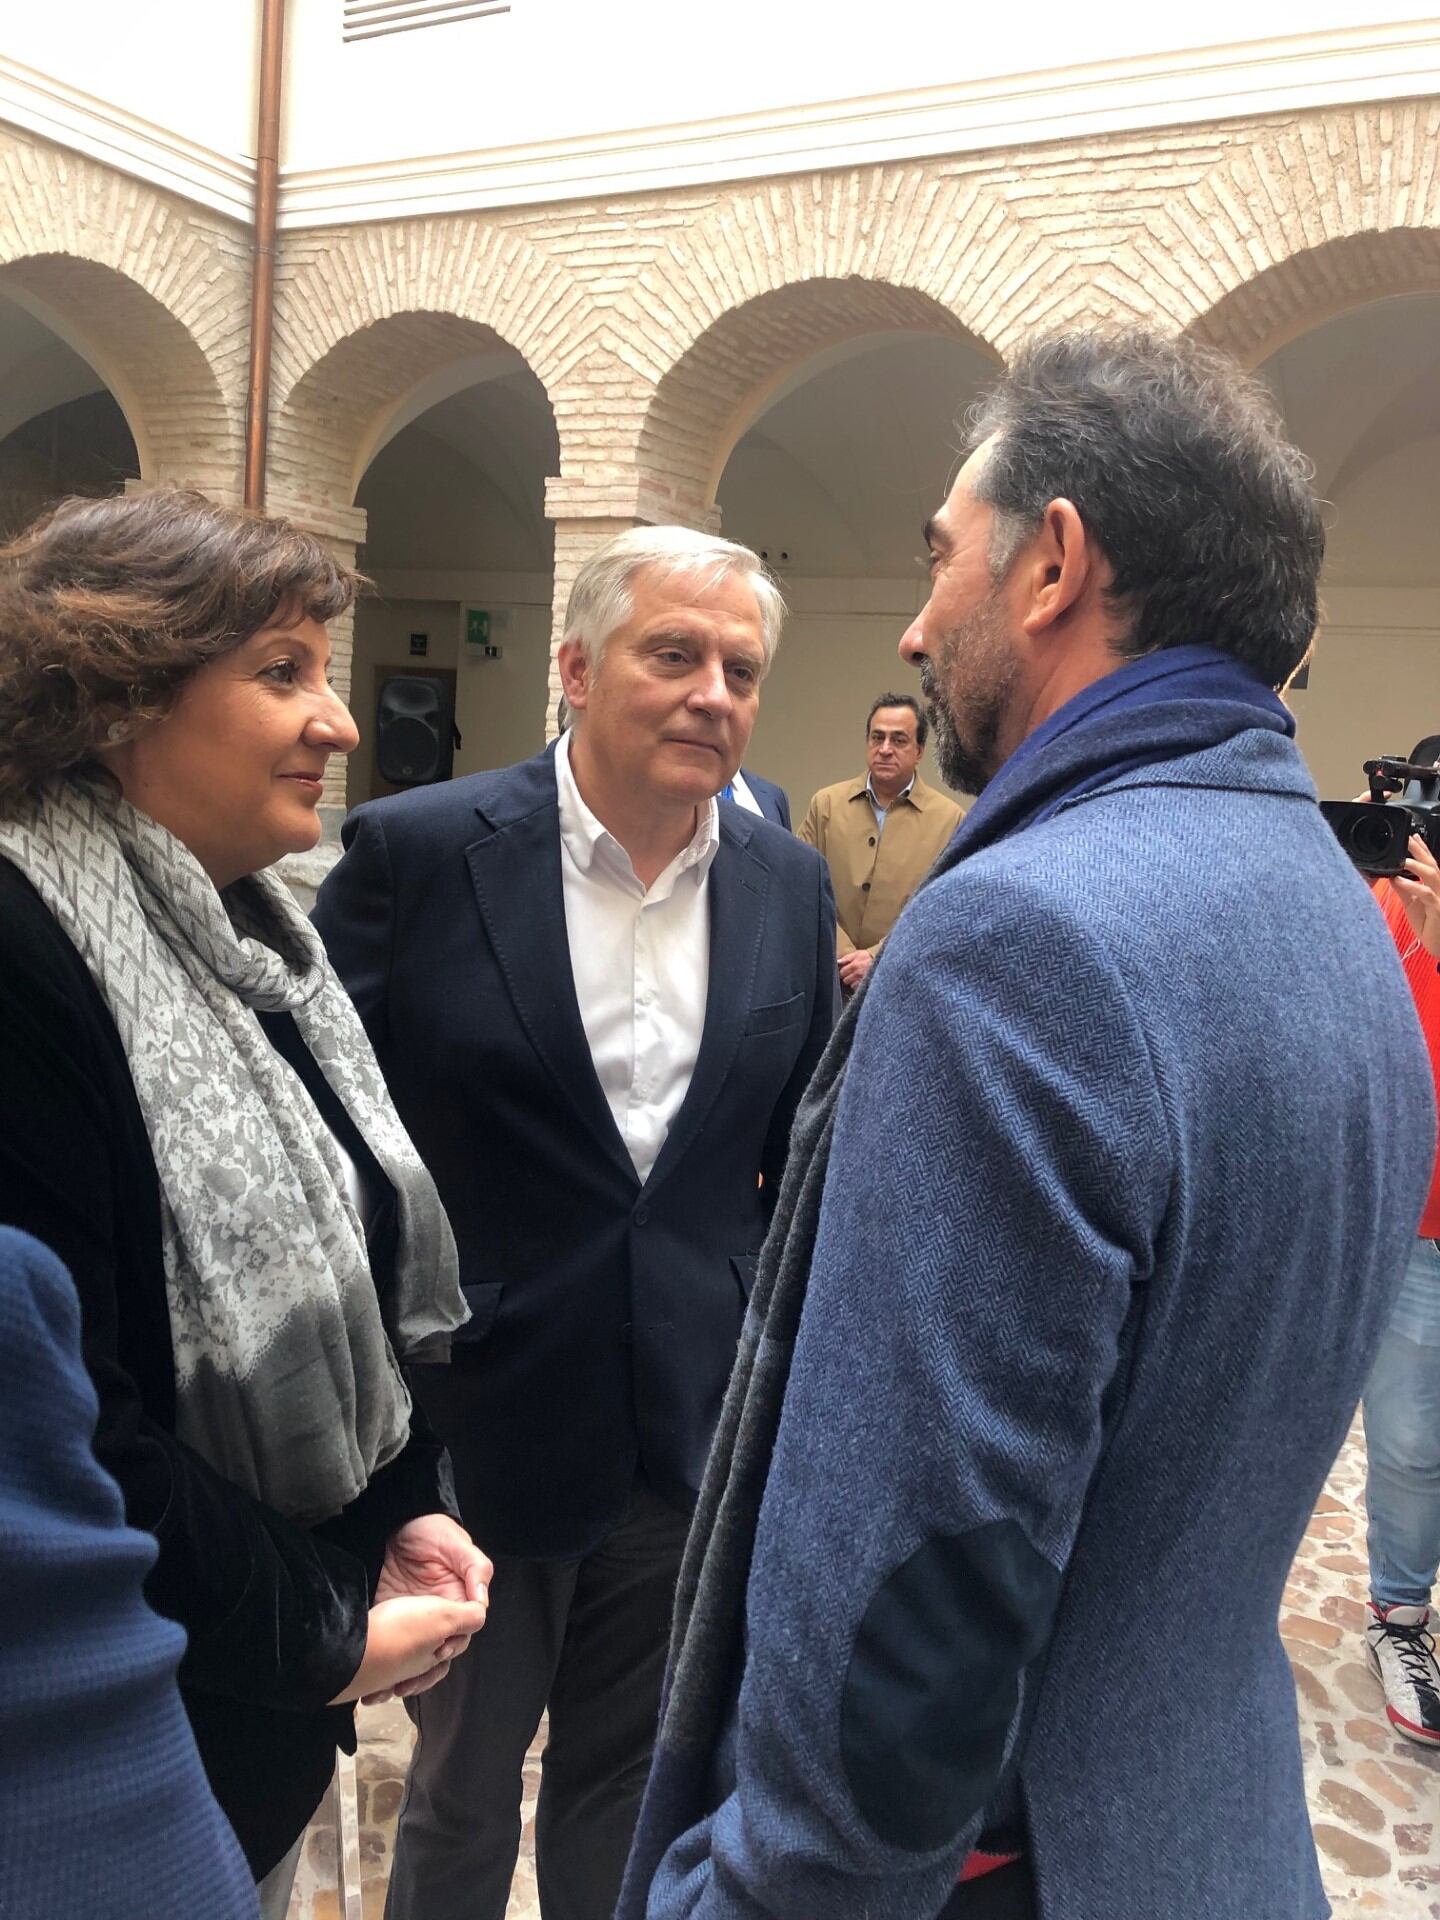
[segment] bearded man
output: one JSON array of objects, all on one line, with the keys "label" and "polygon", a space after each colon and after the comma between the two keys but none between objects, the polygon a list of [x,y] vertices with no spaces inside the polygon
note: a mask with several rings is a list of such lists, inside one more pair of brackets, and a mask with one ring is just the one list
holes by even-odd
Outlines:
[{"label": "bearded man", "polygon": [[848,1006],[805,1098],[683,1570],[665,1711],[620,1920],[930,1920],[933,1915],[1308,1920],[1327,1914],[1305,1807],[1293,1685],[1276,1622],[1285,1575],[1367,1374],[1425,1194],[1434,1117],[1427,1061],[1392,940],[1318,810],[1280,689],[1311,645],[1324,536],[1308,473],[1261,386],[1196,345],[1139,334],[1066,333],[1024,347],[974,414],[968,458],[928,529],[932,591],[899,651],[919,668],[946,781],[980,796]]}]

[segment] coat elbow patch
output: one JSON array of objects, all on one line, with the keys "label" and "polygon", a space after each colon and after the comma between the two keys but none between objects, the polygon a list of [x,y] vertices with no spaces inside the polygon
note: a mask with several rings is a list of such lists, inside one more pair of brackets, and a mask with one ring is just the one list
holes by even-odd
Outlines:
[{"label": "coat elbow patch", "polygon": [[995,1787],[1018,1702],[1022,1671],[1047,1642],[1061,1584],[1059,1573],[1034,1549],[1016,1521],[1004,1519],[957,1535],[935,1535],[915,1551],[880,1587],[861,1620],[841,1693],[841,1761],[857,1808],[880,1841],[907,1851],[928,1851],[950,1842],[982,1810]]}]

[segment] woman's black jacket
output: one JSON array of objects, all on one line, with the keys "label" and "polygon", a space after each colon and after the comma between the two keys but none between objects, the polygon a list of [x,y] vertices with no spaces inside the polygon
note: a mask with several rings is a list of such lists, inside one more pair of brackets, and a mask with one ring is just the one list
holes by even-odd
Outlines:
[{"label": "woman's black jacket", "polygon": [[[189,1645],[180,1669],[181,1692],[209,1779],[258,1879],[288,1851],[326,1790],[337,1742],[354,1749],[353,1715],[324,1705],[351,1680],[364,1651],[368,1605],[389,1534],[421,1512],[455,1511],[444,1449],[417,1416],[408,1446],[343,1513],[313,1531],[288,1521],[218,1474],[176,1438],[174,1373],[163,1267],[158,1176],[121,1040],[103,998],[75,948],[18,868],[0,858],[0,1223],[21,1227],[55,1250],[70,1270],[80,1296],[85,1356],[101,1402],[95,1452],[121,1486],[129,1523],[156,1536],[161,1551],[145,1588],[155,1609],[185,1626]],[[271,1039],[302,1074],[343,1145],[373,1178],[379,1169],[311,1061],[288,1015],[265,1020]],[[389,1271],[378,1238],[371,1257],[378,1278]]]}]

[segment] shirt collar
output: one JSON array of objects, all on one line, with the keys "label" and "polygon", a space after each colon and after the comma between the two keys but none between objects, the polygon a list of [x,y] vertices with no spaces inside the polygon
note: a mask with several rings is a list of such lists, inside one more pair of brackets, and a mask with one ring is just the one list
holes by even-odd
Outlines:
[{"label": "shirt collar", "polygon": [[[621,879],[630,890],[644,893],[626,850],[601,822],[581,796],[570,761],[571,735],[568,731],[560,736],[554,755],[561,843],[577,870],[588,874],[598,868],[613,878]],[[697,882],[704,882],[719,846],[719,803],[713,798],[697,810],[698,818],[694,836],[651,886],[650,893],[662,888],[668,893],[682,873],[695,869]]]},{"label": "shirt collar", "polygon": [[889,804],[882,805],[875,794],[870,777],[867,773],[863,790],[877,811],[888,811],[889,808],[910,797],[915,783],[915,773],[905,785]]},{"label": "shirt collar", "polygon": [[757,814],[761,814],[762,810],[752,790],[744,778],[742,770],[737,769],[730,784],[732,801],[737,805]]}]

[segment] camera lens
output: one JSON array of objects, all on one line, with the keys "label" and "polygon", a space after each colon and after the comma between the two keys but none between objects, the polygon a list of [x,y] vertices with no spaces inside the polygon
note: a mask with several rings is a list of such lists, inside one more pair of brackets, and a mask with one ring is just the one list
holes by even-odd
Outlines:
[{"label": "camera lens", "polygon": [[1357,818],[1351,825],[1348,851],[1352,859],[1358,863],[1368,862],[1382,857],[1390,848],[1394,836],[1392,820],[1386,818],[1387,809],[1376,808],[1373,815]]}]

